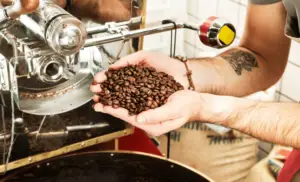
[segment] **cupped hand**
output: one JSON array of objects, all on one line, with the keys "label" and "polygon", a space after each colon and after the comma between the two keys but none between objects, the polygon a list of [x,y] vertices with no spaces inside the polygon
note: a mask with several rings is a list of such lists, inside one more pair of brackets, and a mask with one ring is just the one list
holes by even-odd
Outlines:
[{"label": "cupped hand", "polygon": [[[126,56],[121,59],[114,64],[109,67],[113,69],[118,69],[131,65],[138,65],[155,68],[158,71],[163,72],[174,77],[174,79],[182,85],[187,89],[188,87],[188,80],[186,76],[186,72],[185,67],[183,63],[176,59],[170,58],[169,56],[159,53],[140,51],[139,52]],[[95,80],[94,84],[90,87],[92,92],[97,93],[101,91],[98,83],[100,83],[106,80],[107,78],[104,71],[103,72],[97,73],[95,76],[94,80]]]},{"label": "cupped hand", "polygon": [[[201,113],[206,109],[202,107],[207,101],[203,99],[201,94],[193,91],[187,90],[183,90],[173,93],[168,99],[166,104],[158,108],[151,110],[145,111],[137,115],[130,116],[128,111],[123,108],[119,108],[115,109],[110,106],[105,106],[100,103],[95,104],[94,107],[95,111],[100,112],[106,113],[125,121],[141,129],[154,136],[158,136],[181,127],[186,123],[190,121],[194,121],[202,119]],[[204,112],[207,114],[209,112]]]}]

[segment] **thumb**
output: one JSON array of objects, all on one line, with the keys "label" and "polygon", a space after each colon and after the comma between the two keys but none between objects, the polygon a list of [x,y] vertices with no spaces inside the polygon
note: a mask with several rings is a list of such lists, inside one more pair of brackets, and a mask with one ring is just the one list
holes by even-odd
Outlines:
[{"label": "thumb", "polygon": [[126,56],[122,58],[114,64],[110,66],[110,68],[115,69],[117,69],[131,65],[135,65],[139,64],[144,61],[147,57],[148,54],[147,53],[143,51],[139,51],[139,52],[134,53]]}]

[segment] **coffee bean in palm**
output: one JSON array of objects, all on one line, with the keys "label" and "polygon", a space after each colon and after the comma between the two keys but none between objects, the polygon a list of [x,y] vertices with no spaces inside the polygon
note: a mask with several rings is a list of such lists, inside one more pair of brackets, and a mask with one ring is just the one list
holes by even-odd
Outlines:
[{"label": "coffee bean in palm", "polygon": [[113,108],[117,108],[121,107],[127,109],[130,115],[135,115],[139,113],[150,109],[154,109],[163,105],[167,102],[169,96],[175,92],[179,90],[183,90],[183,86],[175,81],[173,77],[166,74],[167,73],[159,72],[155,69],[150,67],[132,66],[127,67],[116,70],[110,69],[104,74],[107,76],[107,80],[103,82],[100,86],[102,91],[98,94],[100,97],[99,102],[105,105],[112,106]]}]

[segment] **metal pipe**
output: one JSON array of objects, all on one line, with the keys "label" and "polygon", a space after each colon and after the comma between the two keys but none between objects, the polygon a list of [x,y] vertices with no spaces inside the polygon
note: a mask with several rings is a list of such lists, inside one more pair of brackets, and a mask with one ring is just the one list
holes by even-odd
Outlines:
[{"label": "metal pipe", "polygon": [[72,126],[68,126],[66,127],[68,132],[79,131],[83,130],[96,129],[103,128],[109,126],[109,124],[105,123],[99,123],[101,124],[87,125],[82,125]]},{"label": "metal pipe", "polygon": [[100,45],[129,39],[158,33],[163,32],[164,32],[176,29],[185,28],[184,24],[182,23],[176,23],[176,28],[173,23],[169,23],[167,24],[166,24],[149,28],[142,29],[131,31],[127,33],[124,34],[120,33],[102,37],[87,39],[84,45],[84,47],[88,47]]},{"label": "metal pipe", "polygon": [[44,40],[44,35],[41,29],[40,25],[27,15],[23,15],[19,17],[21,18],[19,19],[21,23],[34,33],[40,40]]},{"label": "metal pipe", "polygon": [[[80,125],[68,126],[66,127],[66,131],[49,132],[45,133],[39,133],[39,131],[35,131],[28,133],[28,136],[31,137],[36,137],[37,134],[39,138],[42,137],[48,137],[61,136],[68,135],[69,132],[81,131],[85,130],[96,129],[100,129],[106,127],[110,126],[109,125],[108,123],[98,123],[100,124],[88,125]],[[0,135],[0,142],[11,138],[11,135],[9,134],[5,135]]]},{"label": "metal pipe", "polygon": [[[115,28],[116,27],[125,26],[141,24],[142,22],[142,18],[140,15],[139,17],[135,17],[130,19],[130,20],[122,22],[116,23],[114,23]],[[93,27],[89,28],[87,28],[87,33],[91,35],[94,34],[107,32],[108,28],[109,30],[109,25],[112,23],[107,23],[107,24],[100,26]]]}]

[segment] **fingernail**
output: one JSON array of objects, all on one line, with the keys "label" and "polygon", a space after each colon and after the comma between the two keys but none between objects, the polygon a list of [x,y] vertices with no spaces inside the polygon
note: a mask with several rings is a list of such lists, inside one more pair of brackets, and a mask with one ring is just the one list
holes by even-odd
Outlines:
[{"label": "fingernail", "polygon": [[137,119],[137,122],[141,124],[146,122],[146,121],[145,117],[141,116],[140,115]]}]

